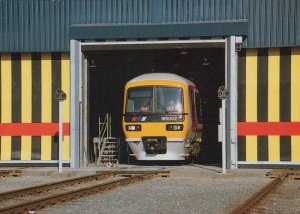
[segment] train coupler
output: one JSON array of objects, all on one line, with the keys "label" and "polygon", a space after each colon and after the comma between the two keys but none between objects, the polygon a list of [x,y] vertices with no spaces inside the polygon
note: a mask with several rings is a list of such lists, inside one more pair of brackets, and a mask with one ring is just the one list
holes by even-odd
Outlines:
[{"label": "train coupler", "polygon": [[143,137],[142,140],[143,144],[146,154],[166,154],[167,150],[167,138],[165,137]]}]

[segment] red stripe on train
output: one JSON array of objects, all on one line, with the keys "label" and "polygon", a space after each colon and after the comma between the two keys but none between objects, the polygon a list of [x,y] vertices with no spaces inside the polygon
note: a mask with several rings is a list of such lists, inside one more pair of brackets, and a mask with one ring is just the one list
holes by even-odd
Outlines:
[{"label": "red stripe on train", "polygon": [[[0,123],[0,136],[54,136],[58,134],[59,127],[59,123]],[[70,123],[63,123],[63,135],[68,136],[70,135]]]},{"label": "red stripe on train", "polygon": [[253,135],[261,136],[272,135],[286,136],[293,135],[300,135],[300,122],[238,122],[237,127],[237,132],[238,136]]}]

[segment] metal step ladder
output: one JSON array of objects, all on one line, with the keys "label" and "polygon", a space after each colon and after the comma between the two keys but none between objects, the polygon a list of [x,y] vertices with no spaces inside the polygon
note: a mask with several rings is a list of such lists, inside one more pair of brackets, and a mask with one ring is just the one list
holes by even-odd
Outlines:
[{"label": "metal step ladder", "polygon": [[114,166],[118,164],[118,143],[117,138],[111,137],[107,138],[105,138],[101,149],[102,149],[100,157],[100,163],[105,166],[108,167]]},{"label": "metal step ladder", "polygon": [[107,112],[102,118],[100,114],[99,119],[99,137],[94,137],[93,141],[94,145],[94,154],[96,159],[95,161],[97,165],[103,165],[107,167],[117,166],[118,162],[118,139],[113,137],[111,137],[111,115]]}]

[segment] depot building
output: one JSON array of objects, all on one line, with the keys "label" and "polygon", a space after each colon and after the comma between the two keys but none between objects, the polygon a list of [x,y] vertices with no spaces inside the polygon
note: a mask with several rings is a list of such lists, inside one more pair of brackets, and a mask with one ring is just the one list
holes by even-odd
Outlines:
[{"label": "depot building", "polygon": [[58,163],[58,139],[59,105],[54,95],[58,88],[66,94],[66,100],[62,102],[63,140],[63,162],[70,167],[84,167],[94,162],[93,149],[93,138],[98,135],[98,116],[107,113],[111,114],[111,135],[119,138],[123,137],[121,125],[124,87],[129,80],[141,74],[163,72],[178,74],[193,81],[198,87],[202,98],[204,131],[200,163],[221,163],[221,144],[218,140],[218,130],[221,102],[217,95],[218,87],[223,86],[231,93],[226,103],[226,140],[227,168],[235,169],[242,166],[285,165],[300,165],[300,2],[292,0],[127,0],[120,1],[112,0],[21,0],[17,1],[1,0],[0,5],[0,142],[0,166],[11,165],[52,165]]}]

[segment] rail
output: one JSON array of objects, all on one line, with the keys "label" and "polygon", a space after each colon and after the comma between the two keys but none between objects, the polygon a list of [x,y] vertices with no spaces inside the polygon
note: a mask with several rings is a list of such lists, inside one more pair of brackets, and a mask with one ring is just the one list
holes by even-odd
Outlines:
[{"label": "rail", "polygon": [[277,170],[279,171],[275,171],[275,173],[267,173],[267,176],[272,177],[275,179],[273,180],[261,189],[255,193],[243,203],[234,209],[230,214],[239,214],[250,213],[252,209],[256,206],[272,192],[280,186],[286,178],[295,178],[295,174],[293,170]]},{"label": "rail", "polygon": [[[87,187],[80,187],[74,190],[70,190],[62,193],[50,193],[54,195],[49,196],[41,197],[37,199],[28,201],[21,203],[11,205],[0,208],[0,214],[13,213],[22,213],[31,211],[38,210],[51,206],[58,203],[62,203],[80,197],[97,193],[106,191],[122,186],[130,184],[152,178],[158,176],[162,176],[162,171],[158,170],[153,171],[149,171],[139,172],[140,174],[135,173],[133,176],[120,179],[99,184],[93,184]],[[0,196],[1,200],[14,199],[18,197],[22,197],[36,193],[42,193],[50,190],[51,189],[57,189],[60,187],[68,185],[73,185],[79,183],[86,182],[97,179],[104,178],[117,175],[121,172],[108,172],[106,173],[98,173],[94,175],[89,176],[85,176],[78,178],[70,179],[63,181],[27,188],[1,193]],[[163,171],[164,174],[168,172]]]},{"label": "rail", "polygon": [[64,180],[62,181],[49,183],[20,189],[0,193],[0,202],[9,199],[26,195],[30,195],[36,193],[44,192],[48,191],[52,189],[57,189],[61,187],[86,182],[88,182],[92,180],[104,179],[116,175],[116,173],[112,172],[107,172],[105,173],[97,173],[93,175],[83,176],[75,178]]}]

